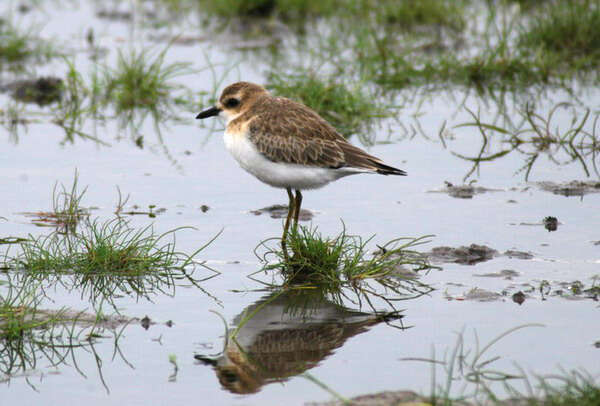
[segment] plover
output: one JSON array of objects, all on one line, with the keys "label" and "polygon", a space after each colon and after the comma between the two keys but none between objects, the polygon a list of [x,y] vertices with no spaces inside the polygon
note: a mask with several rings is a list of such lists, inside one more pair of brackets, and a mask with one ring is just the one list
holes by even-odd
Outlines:
[{"label": "plover", "polygon": [[216,105],[198,114],[196,118],[201,119],[219,115],[225,118],[226,124],[224,139],[226,147],[243,169],[270,186],[286,189],[290,201],[282,238],[282,243],[285,253],[285,244],[291,218],[295,219],[292,227],[296,228],[302,200],[302,190],[319,188],[331,182],[346,176],[362,173],[375,173],[385,175],[407,175],[404,171],[385,164],[379,159],[352,145],[330,124],[307,106],[283,97],[274,97],[262,86],[247,82],[237,82],[224,89]]}]

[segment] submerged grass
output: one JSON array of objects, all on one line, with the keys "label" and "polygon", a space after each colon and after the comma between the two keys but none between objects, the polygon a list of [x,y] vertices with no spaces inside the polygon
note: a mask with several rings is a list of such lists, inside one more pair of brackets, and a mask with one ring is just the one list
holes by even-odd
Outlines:
[{"label": "submerged grass", "polygon": [[[590,110],[581,111],[569,103],[559,103],[552,107],[545,117],[535,112],[532,106],[526,105],[524,109],[518,110],[516,116],[521,120],[514,120],[517,124],[505,128],[491,123],[481,122],[480,115],[468,110],[473,118],[472,122],[460,124],[454,128],[469,127],[475,127],[479,132],[482,138],[482,144],[477,156],[469,156],[452,152],[455,156],[474,163],[465,176],[465,180],[474,173],[478,173],[482,164],[497,160],[513,152],[520,154],[524,159],[524,163],[516,173],[523,172],[527,182],[536,162],[542,157],[546,157],[557,165],[565,165],[575,163],[580,165],[585,175],[589,177],[593,172],[600,178],[600,113],[592,114]],[[561,120],[561,114],[571,114],[571,120]],[[565,122],[568,126],[560,125]]]},{"label": "submerged grass", "polygon": [[65,130],[66,136],[65,141],[72,142],[78,137],[92,140],[103,145],[110,145],[96,136],[83,129],[89,119],[93,119],[95,124],[110,119],[116,118],[120,130],[130,130],[132,139],[138,147],[143,148],[145,139],[139,130],[144,121],[149,115],[152,119],[159,142],[163,145],[161,127],[166,121],[178,119],[178,110],[182,108],[188,111],[196,111],[197,105],[195,97],[185,85],[173,82],[177,77],[191,73],[190,64],[179,62],[167,63],[168,46],[159,52],[132,49],[127,52],[119,52],[115,67],[99,65],[88,75],[82,74],[72,62],[66,61],[68,69],[62,99],[54,111],[54,122]]},{"label": "submerged grass", "polygon": [[527,48],[535,50],[540,54],[545,53],[552,53],[560,56],[560,62],[572,65],[576,68],[595,68],[600,60],[600,9],[600,2],[596,0],[577,0],[573,1],[555,1],[549,2],[534,13],[529,29],[521,33],[518,40],[518,44]]},{"label": "submerged grass", "polygon": [[[274,17],[289,23],[295,23],[302,22],[310,18],[319,17],[323,18],[340,16],[358,18],[364,21],[372,19],[383,25],[396,25],[403,30],[409,30],[415,27],[425,26],[438,27],[446,27],[456,30],[462,30],[465,26],[464,8],[467,1],[437,0],[426,0],[417,2],[406,0],[266,0],[226,0],[216,1],[199,0],[199,5],[202,12],[207,14],[229,19],[234,18],[257,18]],[[181,4],[187,0],[164,0],[172,7],[182,9]]]},{"label": "submerged grass", "polygon": [[466,26],[466,1],[462,0],[436,0],[404,1],[387,0],[381,1],[363,0],[361,6],[363,12],[373,12],[376,20],[381,24],[390,24],[397,25],[401,30],[408,31],[420,26],[439,27],[446,27],[456,31],[462,31]]},{"label": "submerged grass", "polygon": [[265,17],[276,15],[285,20],[289,20],[308,16],[329,15],[335,13],[338,8],[344,4],[344,0],[223,0],[219,1],[199,0],[202,11],[222,17],[230,18],[235,17]]},{"label": "submerged grass", "polygon": [[35,389],[35,385],[27,377],[38,368],[57,367],[68,360],[81,375],[86,376],[77,363],[77,358],[81,358],[81,353],[75,353],[78,348],[86,349],[82,354],[91,354],[99,373],[102,383],[106,387],[102,374],[102,361],[93,348],[96,340],[109,330],[114,336],[115,355],[123,356],[118,348],[118,339],[131,319],[124,317],[104,317],[100,313],[94,314],[72,311],[68,309],[50,310],[41,309],[42,300],[46,297],[44,290],[39,282],[6,273],[4,277],[6,280],[0,292],[0,383],[9,382],[13,376],[24,376],[27,383]]},{"label": "submerged grass", "polygon": [[[404,361],[418,361],[430,363],[432,368],[431,392],[430,396],[421,396],[422,400],[432,404],[446,406],[479,404],[545,406],[581,405],[586,406],[596,405],[600,399],[600,387],[592,377],[579,371],[565,372],[561,374],[534,376],[537,386],[523,369],[515,365],[515,372],[506,372],[494,365],[502,358],[498,355],[488,355],[492,348],[503,339],[521,329],[535,327],[545,327],[540,324],[525,324],[508,330],[480,346],[479,337],[475,333],[475,344],[473,348],[468,347],[464,335],[464,330],[458,334],[455,346],[450,351],[446,350],[443,359],[437,359],[433,349],[431,358],[403,358]],[[444,376],[439,384],[437,378],[437,371],[441,366]],[[498,395],[498,384],[504,388],[505,396]],[[511,396],[507,399],[502,400],[506,395]],[[519,390],[517,386],[524,389]]]}]

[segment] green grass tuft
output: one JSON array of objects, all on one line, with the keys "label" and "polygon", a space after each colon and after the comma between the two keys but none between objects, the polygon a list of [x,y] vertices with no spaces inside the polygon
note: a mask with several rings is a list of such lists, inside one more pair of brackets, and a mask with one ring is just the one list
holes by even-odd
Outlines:
[{"label": "green grass tuft", "polygon": [[[391,305],[395,301],[408,299],[420,296],[433,290],[428,286],[417,281],[415,272],[432,268],[425,257],[411,249],[415,246],[425,243],[425,237],[399,239],[391,241],[381,247],[379,252],[370,256],[367,251],[367,245],[372,239],[364,240],[360,237],[347,235],[344,231],[334,238],[325,238],[315,229],[302,227],[289,233],[287,244],[288,253],[283,252],[280,247],[270,248],[263,242],[261,246],[267,248],[262,258],[267,264],[263,270],[276,271],[284,278],[284,285],[296,286],[301,285],[305,288],[314,288],[331,297],[339,303],[343,302],[342,298],[348,298],[347,291],[352,291],[358,303],[365,299],[371,305],[370,297],[376,297]],[[409,267],[411,276],[407,276],[404,267]]]},{"label": "green grass tuft", "polygon": [[36,38],[34,33],[30,30],[26,31],[21,30],[10,20],[0,18],[0,67],[3,62],[10,64],[20,63],[30,58],[34,58],[40,60],[45,60],[50,58],[55,53],[49,44]]},{"label": "green grass tuft", "polygon": [[537,13],[532,20],[531,27],[521,34],[518,41],[520,45],[536,50],[541,53],[554,53],[561,57],[563,64],[579,66],[596,67],[600,59],[600,3],[596,0],[575,0],[573,1],[562,1],[550,2]]},{"label": "green grass tuft", "polygon": [[375,17],[378,22],[384,24],[393,24],[405,31],[410,31],[421,26],[440,27],[440,26],[449,28],[455,31],[461,31],[466,27],[465,6],[465,1],[445,0],[395,1],[397,0],[371,1],[365,0],[363,6],[367,16],[369,11],[375,14]]},{"label": "green grass tuft", "polygon": [[204,12],[226,18],[239,17],[267,17],[275,15],[285,20],[290,20],[310,16],[326,16],[334,14],[344,3],[344,0],[222,0],[218,1],[200,0],[201,8]]},{"label": "green grass tuft", "polygon": [[175,229],[157,236],[150,225],[139,230],[132,228],[127,220],[120,218],[115,218],[103,222],[86,220],[81,230],[68,235],[57,233],[30,239],[20,244],[22,251],[13,261],[14,266],[33,272],[113,273],[127,275],[136,275],[154,271],[180,268],[190,263],[192,258],[174,250],[174,242],[163,242],[164,238],[174,234]]},{"label": "green grass tuft", "polygon": [[168,106],[172,100],[170,95],[178,87],[169,82],[173,79],[188,72],[189,64],[185,63],[166,63],[164,58],[168,47],[153,58],[147,50],[140,51],[132,50],[128,53],[119,52],[116,69],[107,68],[104,73],[104,81],[101,85],[104,91],[104,99],[114,104],[118,113],[135,109],[145,109],[154,112],[158,112]]}]

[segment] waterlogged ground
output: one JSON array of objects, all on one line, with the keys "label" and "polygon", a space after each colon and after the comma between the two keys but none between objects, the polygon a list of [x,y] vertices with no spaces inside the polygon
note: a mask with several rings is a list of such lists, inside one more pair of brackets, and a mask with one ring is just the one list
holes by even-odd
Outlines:
[{"label": "waterlogged ground", "polygon": [[[315,380],[345,397],[388,390],[410,390],[428,394],[433,380],[430,364],[405,358],[442,358],[453,350],[459,333],[463,332],[466,350],[481,346],[512,328],[532,323],[494,344],[485,357],[500,356],[493,368],[512,373],[548,374],[580,368],[597,377],[599,373],[598,277],[600,273],[600,187],[595,154],[573,160],[553,146],[543,149],[526,177],[526,160],[535,149],[527,144],[477,166],[462,157],[488,157],[511,148],[490,129],[522,122],[520,129],[533,128],[523,115],[529,105],[544,120],[560,102],[548,126],[549,131],[566,131],[578,125],[590,111],[583,129],[596,132],[600,89],[574,81],[568,90],[552,87],[480,94],[457,86],[434,91],[414,87],[395,94],[393,104],[401,106],[391,117],[378,121],[366,134],[374,145],[362,145],[357,136],[350,139],[388,163],[408,171],[408,177],[356,176],[304,194],[304,208],[313,213],[310,223],[324,235],[337,235],[342,229],[365,238],[375,235],[370,249],[395,238],[431,235],[428,243],[419,247],[439,268],[420,275],[420,281],[436,289],[429,294],[399,303],[403,318],[385,323],[371,315],[321,302],[309,316],[290,313],[286,296],[272,300],[262,284],[247,277],[264,266],[253,251],[262,240],[280,236],[283,220],[252,212],[287,200],[284,192],[263,185],[240,169],[223,147],[221,122],[197,123],[193,118],[225,84],[238,80],[267,82],[269,40],[249,40],[238,33],[214,33],[191,16],[169,26],[169,17],[137,3],[37,2],[25,13],[15,11],[11,17],[19,26],[39,27],[39,36],[60,46],[84,77],[102,64],[114,66],[118,49],[141,48],[161,51],[173,39],[165,55],[168,63],[187,62],[192,72],[172,80],[189,88],[192,108],[175,106],[176,120],[160,119],[157,127],[150,116],[137,128],[120,128],[116,119],[86,120],[81,129],[103,143],[75,136],[73,143],[65,140],[65,131],[54,123],[51,108],[15,102],[8,91],[0,95],[0,107],[4,114],[0,153],[0,238],[44,235],[53,231],[23,213],[51,210],[53,184],[71,185],[77,169],[80,187],[89,186],[81,203],[94,218],[111,219],[121,196],[130,196],[122,211],[155,211],[158,215],[125,215],[135,228],[152,224],[157,233],[187,226],[176,233],[176,250],[190,254],[221,232],[197,257],[221,273],[194,286],[186,280],[165,282],[146,280],[152,289],[145,297],[119,290],[105,297],[81,286],[68,276],[46,278],[39,308],[96,314],[100,305],[107,319],[92,331],[82,320],[69,331],[79,334],[80,347],[50,353],[44,345],[29,344],[19,349],[4,342],[0,348],[0,378],[3,403],[27,405],[84,402],[89,405],[126,404],[158,404],[273,405],[325,401],[333,398]],[[47,75],[63,77],[68,69],[64,59],[56,58],[47,63],[29,62],[16,71],[4,70],[0,85]],[[6,270],[0,286],[4,294],[23,276],[19,271]],[[487,145],[479,127],[458,125],[476,122],[489,123]],[[236,341],[225,340],[249,313],[257,314],[238,329]],[[199,266],[193,274],[198,280],[216,274]],[[100,12],[122,12],[122,18],[101,18]],[[7,111],[20,112],[12,127]],[[259,273],[253,277],[269,283],[272,276]],[[94,51],[86,39],[91,28],[94,34]],[[439,383],[447,378],[441,367],[435,376]],[[548,215],[558,219],[555,232],[547,220]],[[258,49],[239,51],[240,44]],[[452,392],[460,395],[462,385],[456,385]],[[1,5],[7,17],[10,4]]]}]

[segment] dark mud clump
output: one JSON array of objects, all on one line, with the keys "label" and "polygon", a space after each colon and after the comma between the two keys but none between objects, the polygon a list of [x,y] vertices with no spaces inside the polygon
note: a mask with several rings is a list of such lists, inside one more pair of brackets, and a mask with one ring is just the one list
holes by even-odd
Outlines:
[{"label": "dark mud clump", "polygon": [[552,216],[547,216],[540,222],[533,223],[525,222],[520,223],[519,225],[526,226],[544,226],[544,228],[550,232],[555,231],[559,228],[557,227],[562,224],[556,217]]},{"label": "dark mud clump", "polygon": [[[288,214],[288,207],[289,206],[285,205],[276,204],[256,210],[249,211],[255,215],[269,214],[271,218],[277,219],[286,218]],[[310,210],[300,209],[299,220],[302,221],[307,221],[311,220],[314,216],[314,215]]]},{"label": "dark mud clump", "polygon": [[477,263],[487,261],[499,255],[498,251],[484,245],[471,244],[469,247],[463,246],[457,248],[447,247],[446,246],[433,248],[430,252],[426,254],[432,262],[445,263],[455,263],[467,265],[473,265]]},{"label": "dark mud clump", "polygon": [[526,295],[521,291],[518,292],[512,295],[512,300],[519,305],[522,305],[526,299]]},{"label": "dark mud clump", "polygon": [[28,103],[35,103],[41,106],[47,105],[56,102],[60,101],[63,90],[63,83],[62,79],[54,77],[43,77],[33,80],[26,80],[14,82],[4,87],[5,90],[11,90],[11,96],[16,100]]},{"label": "dark mud clump", "polygon": [[536,184],[543,190],[554,194],[568,197],[571,196],[579,196],[581,197],[587,194],[594,193],[600,193],[600,182],[594,181],[589,181],[585,182],[581,181],[573,181],[565,183],[556,183],[548,181],[543,181]]},{"label": "dark mud clump", "polygon": [[476,194],[480,194],[493,191],[501,191],[498,189],[490,189],[483,187],[470,185],[460,185],[456,186],[451,183],[446,181],[445,183],[446,187],[444,189],[431,191],[429,192],[436,193],[446,193],[450,196],[455,198],[468,199],[473,198]]},{"label": "dark mud clump", "polygon": [[548,216],[543,219],[544,228],[545,227],[549,232],[556,231],[558,227],[559,222],[557,218],[553,216]]},{"label": "dark mud clump", "polygon": [[[469,246],[463,246],[455,248],[445,246],[433,248],[431,251],[423,254],[431,261],[438,263],[456,263],[466,265],[473,265],[478,263],[487,261],[499,256],[507,256],[505,257],[527,260],[531,259],[535,256],[528,252],[513,250],[507,250],[503,254],[494,249],[484,245],[472,244]],[[508,276],[506,275],[492,275],[495,276]],[[489,275],[480,275],[484,277]]]}]

